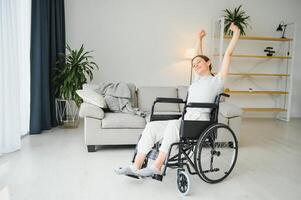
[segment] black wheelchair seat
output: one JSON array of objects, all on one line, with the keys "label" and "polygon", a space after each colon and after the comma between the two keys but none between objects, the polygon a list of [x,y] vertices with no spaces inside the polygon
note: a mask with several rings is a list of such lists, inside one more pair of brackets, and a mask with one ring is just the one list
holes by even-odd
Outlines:
[{"label": "black wheelchair seat", "polygon": [[180,127],[180,134],[181,138],[191,139],[193,140],[197,140],[201,135],[204,131],[206,129],[211,125],[215,123],[216,122],[210,121],[205,121],[187,120],[183,120]]}]

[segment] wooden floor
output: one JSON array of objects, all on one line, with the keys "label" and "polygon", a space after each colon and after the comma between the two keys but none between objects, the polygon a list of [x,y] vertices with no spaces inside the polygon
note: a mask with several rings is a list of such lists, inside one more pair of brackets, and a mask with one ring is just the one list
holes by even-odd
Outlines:
[{"label": "wooden floor", "polygon": [[[0,200],[89,200],[100,199],[104,200],[115,199],[147,200],[148,199],[155,200],[183,199],[177,190],[175,170],[169,170],[162,183],[150,179],[142,180],[137,180],[115,175],[113,169],[121,165],[127,165],[132,157],[133,147],[103,147],[94,153],[87,153],[83,141],[83,124],[76,130],[69,129],[67,130],[56,128],[41,135],[25,137],[22,142],[22,150],[0,158]],[[301,200],[301,119],[294,119],[289,123],[271,119],[244,119],[242,126],[238,161],[234,170],[228,178],[220,183],[212,185],[204,182],[196,176],[191,177],[192,187],[189,199],[236,200],[275,200],[280,199]]]}]

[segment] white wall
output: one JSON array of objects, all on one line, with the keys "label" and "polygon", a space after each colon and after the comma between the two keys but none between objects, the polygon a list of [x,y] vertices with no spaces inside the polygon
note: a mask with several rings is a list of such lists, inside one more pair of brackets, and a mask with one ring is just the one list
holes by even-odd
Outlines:
[{"label": "white wall", "polygon": [[[280,34],[274,31],[281,20],[297,22],[297,36],[295,52],[295,66],[294,87],[292,107],[292,116],[301,117],[301,66],[301,22],[301,1],[295,0],[283,1],[279,0],[251,1],[226,0],[222,1],[214,0],[209,1],[191,0],[154,0],[150,1],[144,0],[65,0],[67,41],[73,48],[78,48],[83,43],[87,49],[96,51],[92,54],[101,69],[95,73],[93,82],[108,81],[121,81],[132,82],[139,86],[153,86],[157,85],[164,86],[185,85],[189,84],[189,62],[183,59],[184,49],[194,47],[196,33],[200,27],[205,28],[210,36],[212,29],[212,21],[222,14],[221,10],[235,7],[243,3],[243,8],[251,17],[252,29],[247,30],[248,35],[277,36]],[[209,36],[205,42],[205,51],[209,52],[210,41]]]}]

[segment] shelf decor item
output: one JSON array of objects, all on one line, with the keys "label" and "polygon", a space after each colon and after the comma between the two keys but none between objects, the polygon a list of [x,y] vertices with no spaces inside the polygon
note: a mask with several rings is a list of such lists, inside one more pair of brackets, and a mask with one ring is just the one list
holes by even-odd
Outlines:
[{"label": "shelf decor item", "polygon": [[280,38],[286,39],[285,35],[286,29],[288,25],[292,25],[295,23],[286,23],[283,21],[281,21],[276,30],[277,31],[282,32],[282,37]]},{"label": "shelf decor item", "polygon": [[249,27],[249,25],[248,21],[250,20],[250,16],[247,15],[245,11],[241,10],[242,5],[238,6],[240,7],[234,8],[234,10],[233,11],[229,9],[227,9],[223,10],[224,14],[224,24],[225,22],[224,30],[224,34],[227,35],[231,35],[234,33],[230,30],[230,26],[232,22],[236,25],[237,25],[241,32],[241,35],[246,35],[245,30],[245,29]]},{"label": "shelf decor item", "polygon": [[76,94],[76,90],[81,89],[83,84],[87,82],[87,76],[91,80],[93,79],[93,75],[92,71],[99,68],[95,62],[91,61],[94,58],[89,54],[93,51],[85,51],[83,44],[79,50],[72,50],[68,44],[66,46],[67,54],[60,54],[59,61],[57,61],[54,73],[53,83],[56,89],[55,91],[56,99],[55,106],[56,104],[56,115],[58,124],[60,127],[71,128],[76,128],[79,122],[78,113],[78,108],[82,102],[81,98]]},{"label": "shelf decor item", "polygon": [[272,55],[276,52],[273,50],[273,47],[265,47],[267,48],[263,51],[267,53],[267,56],[274,56]]}]

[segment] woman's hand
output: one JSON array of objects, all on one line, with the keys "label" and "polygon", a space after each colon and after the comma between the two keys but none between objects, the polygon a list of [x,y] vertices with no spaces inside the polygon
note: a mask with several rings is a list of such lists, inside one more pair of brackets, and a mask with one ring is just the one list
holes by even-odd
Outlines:
[{"label": "woman's hand", "polygon": [[202,29],[198,32],[198,37],[201,39],[205,37],[206,36],[206,32]]},{"label": "woman's hand", "polygon": [[230,30],[234,32],[235,33],[240,33],[240,30],[237,25],[236,25],[232,22],[230,26]]}]

